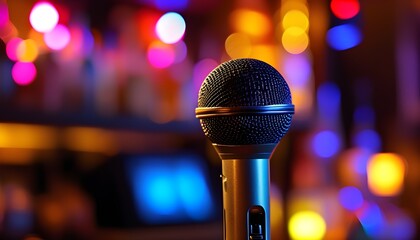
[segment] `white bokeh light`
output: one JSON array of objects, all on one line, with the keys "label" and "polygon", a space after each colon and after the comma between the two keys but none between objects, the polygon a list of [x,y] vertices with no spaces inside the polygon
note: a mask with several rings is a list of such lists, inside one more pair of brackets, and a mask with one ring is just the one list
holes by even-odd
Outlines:
[{"label": "white bokeh light", "polygon": [[174,12],[169,12],[160,17],[156,25],[156,33],[160,40],[163,42],[168,44],[172,44],[177,42],[181,40],[185,33],[186,26],[184,18],[179,14]]},{"label": "white bokeh light", "polygon": [[31,25],[36,31],[44,33],[53,30],[57,24],[59,19],[59,15],[57,10],[56,9],[53,5],[47,2],[40,2],[36,4],[35,4],[31,11],[29,18]]}]

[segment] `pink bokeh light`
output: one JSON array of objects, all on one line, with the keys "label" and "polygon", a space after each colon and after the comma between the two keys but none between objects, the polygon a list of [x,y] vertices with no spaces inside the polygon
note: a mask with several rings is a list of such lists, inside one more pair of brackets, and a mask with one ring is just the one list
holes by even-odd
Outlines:
[{"label": "pink bokeh light", "polygon": [[168,67],[174,63],[175,59],[175,52],[172,46],[159,42],[153,42],[149,47],[148,49],[147,56],[150,63],[153,67],[158,68],[164,68]]},{"label": "pink bokeh light", "polygon": [[33,82],[36,76],[37,72],[35,65],[31,62],[17,62],[13,65],[12,70],[12,77],[15,82],[19,85],[24,86],[28,85]]},{"label": "pink bokeh light", "polygon": [[44,38],[46,45],[50,48],[54,50],[61,50],[66,47],[69,43],[71,37],[69,29],[64,25],[60,24],[58,24],[52,31],[45,33]]},{"label": "pink bokeh light", "polygon": [[13,61],[17,61],[18,60],[17,51],[19,45],[23,40],[20,38],[16,37],[11,39],[7,42],[6,49],[6,53],[9,59]]}]

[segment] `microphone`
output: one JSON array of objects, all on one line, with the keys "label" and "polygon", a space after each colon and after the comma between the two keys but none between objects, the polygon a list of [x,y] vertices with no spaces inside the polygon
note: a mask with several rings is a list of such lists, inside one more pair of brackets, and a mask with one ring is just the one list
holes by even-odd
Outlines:
[{"label": "microphone", "polygon": [[264,62],[256,59],[245,58],[227,61],[214,69],[202,83],[198,96],[198,105],[195,112],[205,134],[212,143],[222,160],[223,216],[223,231],[225,240],[241,240],[270,239],[270,201],[269,188],[270,184],[269,159],[277,144],[289,129],[294,111],[289,88],[283,77],[275,68]]}]

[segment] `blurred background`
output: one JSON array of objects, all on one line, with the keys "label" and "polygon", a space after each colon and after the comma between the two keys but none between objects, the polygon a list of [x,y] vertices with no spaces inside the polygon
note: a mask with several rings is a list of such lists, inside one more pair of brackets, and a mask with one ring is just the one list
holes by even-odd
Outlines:
[{"label": "blurred background", "polygon": [[280,71],[290,86],[296,111],[290,131],[280,143],[271,159],[271,213],[272,239],[415,239],[419,237],[420,215],[420,0],[312,0],[228,0],[49,0],[0,0],[0,239],[222,239],[221,161],[204,135],[194,113],[199,88],[206,75],[219,64],[230,59],[248,57],[266,61]]}]

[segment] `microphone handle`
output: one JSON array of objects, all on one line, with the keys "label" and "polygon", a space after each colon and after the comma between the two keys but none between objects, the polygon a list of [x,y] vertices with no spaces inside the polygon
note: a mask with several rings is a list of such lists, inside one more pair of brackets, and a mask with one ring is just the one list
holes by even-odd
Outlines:
[{"label": "microphone handle", "polygon": [[270,168],[269,159],[276,145],[277,144],[245,145],[223,145],[213,144],[222,159],[222,174],[223,200],[223,224],[224,240],[256,240],[270,240]]}]

